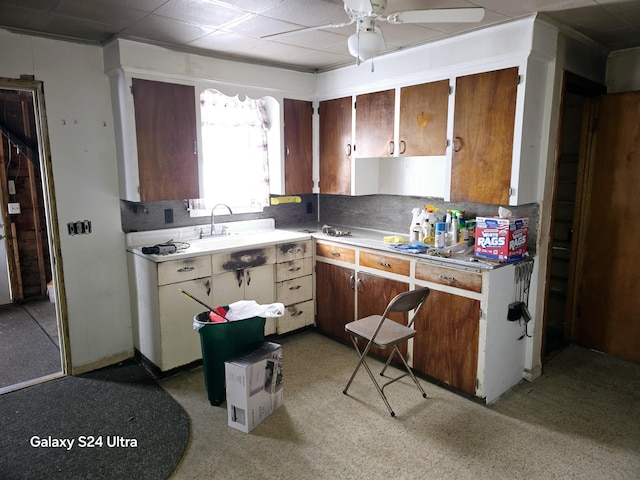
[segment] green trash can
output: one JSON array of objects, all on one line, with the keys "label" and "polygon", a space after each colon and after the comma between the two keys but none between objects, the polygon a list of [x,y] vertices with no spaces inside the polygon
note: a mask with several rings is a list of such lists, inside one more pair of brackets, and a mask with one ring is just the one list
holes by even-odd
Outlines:
[{"label": "green trash can", "polygon": [[240,320],[216,323],[209,322],[209,310],[195,316],[194,321],[201,325],[198,331],[200,335],[205,382],[205,385],[211,405],[218,406],[226,399],[225,382],[225,362],[235,357],[253,350],[264,342],[264,330],[266,319],[262,317],[256,317]]}]

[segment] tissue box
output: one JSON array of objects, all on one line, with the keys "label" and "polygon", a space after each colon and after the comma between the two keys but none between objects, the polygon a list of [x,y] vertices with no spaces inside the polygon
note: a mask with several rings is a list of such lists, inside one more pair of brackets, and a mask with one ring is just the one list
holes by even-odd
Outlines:
[{"label": "tissue box", "polygon": [[246,354],[237,357],[225,363],[226,389],[226,395],[228,419],[228,425],[246,433],[250,431],[263,421],[283,404],[282,345],[270,342],[264,342],[260,347]]},{"label": "tissue box", "polygon": [[528,217],[509,217],[503,218],[496,216],[489,217],[476,217],[475,242],[474,252],[476,256],[496,260],[503,262],[511,262],[522,260],[526,256],[528,237]]}]

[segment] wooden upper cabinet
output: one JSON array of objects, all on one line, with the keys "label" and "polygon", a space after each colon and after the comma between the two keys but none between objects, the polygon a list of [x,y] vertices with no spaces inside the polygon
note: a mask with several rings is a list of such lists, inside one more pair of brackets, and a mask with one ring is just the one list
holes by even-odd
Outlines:
[{"label": "wooden upper cabinet", "polygon": [[383,91],[358,95],[356,101],[355,155],[359,158],[378,157],[390,157],[395,153],[394,132],[395,88]]},{"label": "wooden upper cabinet", "polygon": [[401,88],[400,93],[399,139],[398,154],[404,156],[428,156],[445,155],[446,151],[448,108],[449,86],[449,79],[440,81],[410,86]]},{"label": "wooden upper cabinet", "polygon": [[508,204],[511,184],[512,161],[518,76],[518,67],[460,77],[456,79],[450,202],[474,202],[488,204]]},{"label": "wooden upper cabinet", "polygon": [[311,194],[313,189],[312,166],[312,116],[313,110],[312,103],[308,101],[287,99],[285,98],[283,103],[284,111],[284,150],[285,194]]},{"label": "wooden upper cabinet", "polygon": [[173,200],[199,198],[197,139],[195,91],[194,87],[133,78],[132,82],[135,116],[135,122],[138,158],[140,201]]},{"label": "wooden upper cabinet", "polygon": [[319,136],[320,192],[324,194],[334,194],[349,195],[351,191],[351,164],[352,142],[352,97],[344,97],[337,99],[322,101],[319,105]]}]

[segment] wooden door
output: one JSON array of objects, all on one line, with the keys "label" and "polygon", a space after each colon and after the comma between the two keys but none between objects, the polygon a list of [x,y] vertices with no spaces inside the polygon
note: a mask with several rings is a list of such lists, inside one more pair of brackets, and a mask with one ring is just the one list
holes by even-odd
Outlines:
[{"label": "wooden door", "polygon": [[351,191],[351,165],[352,143],[352,97],[344,97],[338,99],[323,101],[319,104],[319,134],[320,192],[324,194],[334,194],[349,195]]},{"label": "wooden door", "polygon": [[132,83],[135,113],[136,135],[138,154],[140,201],[173,200],[199,198],[198,168],[195,91],[194,87],[139,79],[133,79]]},{"label": "wooden door", "polygon": [[518,79],[518,67],[460,77],[456,81],[450,202],[471,202],[487,204],[508,204],[511,178],[516,102]]},{"label": "wooden door", "polygon": [[405,156],[426,156],[445,155],[446,151],[449,87],[449,79],[440,81],[404,87],[400,90],[399,154]]},{"label": "wooden door", "polygon": [[414,340],[414,355],[413,368],[427,375],[468,393],[475,394],[477,373],[477,369],[480,301],[439,291],[431,290],[430,296],[415,320],[414,324],[417,334]]},{"label": "wooden door", "polygon": [[640,200],[640,92],[605,95],[600,99],[594,155],[589,169],[585,233],[582,240],[577,307],[573,339],[576,343],[612,354],[631,361],[640,362],[640,296],[637,291],[640,280],[640,263],[636,239],[640,237],[640,222],[637,217]]},{"label": "wooden door", "polygon": [[285,99],[283,103],[284,115],[284,134],[285,150],[284,155],[285,194],[311,194],[313,186],[312,171],[312,103],[308,101]]},{"label": "wooden door", "polygon": [[[363,318],[370,315],[382,315],[390,301],[399,294],[408,291],[409,287],[408,283],[381,277],[363,272],[359,272],[357,282],[357,318]],[[395,312],[390,314],[389,318],[404,325],[408,323],[408,313]],[[382,350],[382,349],[373,348],[369,351],[374,355],[378,355],[386,360],[391,353],[391,349]],[[400,348],[401,352],[406,356],[407,346],[405,342]],[[363,342],[361,348],[366,347]]]},{"label": "wooden door", "polygon": [[350,343],[349,337],[344,330],[344,325],[354,320],[355,308],[355,295],[352,287],[354,280],[354,270],[322,262],[316,262],[316,284],[317,326],[319,330],[329,335]]},{"label": "wooden door", "polygon": [[394,132],[395,89],[389,90],[360,95],[356,97],[355,155],[360,158],[377,157],[387,157],[395,154]]}]

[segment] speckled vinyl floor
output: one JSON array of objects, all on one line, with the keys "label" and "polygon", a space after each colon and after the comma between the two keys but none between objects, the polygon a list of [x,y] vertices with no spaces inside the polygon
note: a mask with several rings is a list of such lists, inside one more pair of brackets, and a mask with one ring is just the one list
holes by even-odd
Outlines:
[{"label": "speckled vinyl floor", "polygon": [[354,350],[310,330],[278,340],[283,346],[285,404],[248,434],[227,427],[226,403],[218,407],[211,406],[207,400],[202,369],[198,368],[162,380],[161,384],[185,409],[191,418],[191,442],[172,479],[360,479],[636,479],[640,477],[640,366],[574,346],[557,355],[545,368],[544,374],[533,383],[522,382],[491,406],[485,406],[423,381],[428,398],[424,400],[413,385],[403,380],[385,389],[397,416],[391,417],[364,371],[359,371],[347,397],[342,391],[357,360]]}]

